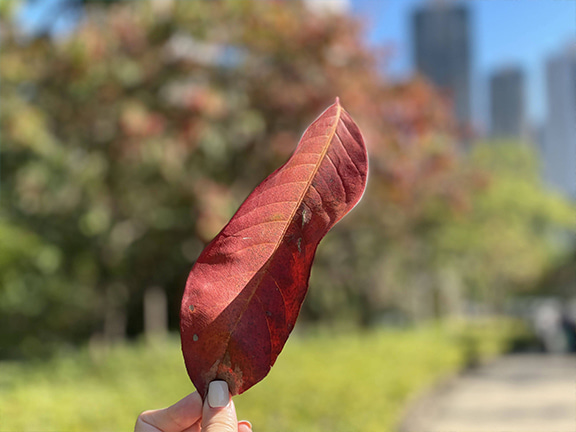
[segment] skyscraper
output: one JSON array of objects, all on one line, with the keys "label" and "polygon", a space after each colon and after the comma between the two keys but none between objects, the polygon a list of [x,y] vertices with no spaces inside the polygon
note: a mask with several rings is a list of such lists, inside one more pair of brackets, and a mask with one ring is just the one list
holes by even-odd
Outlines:
[{"label": "skyscraper", "polygon": [[461,125],[468,125],[470,121],[470,72],[471,68],[469,12],[465,4],[458,4],[439,2],[432,2],[414,11],[413,18],[413,48],[414,62],[418,71],[425,76],[452,98],[456,117]]},{"label": "skyscraper", "polygon": [[525,123],[524,77],[522,71],[518,68],[507,68],[496,72],[491,76],[490,83],[490,104],[491,136],[498,138],[520,138],[524,131]]},{"label": "skyscraper", "polygon": [[548,60],[546,67],[546,73],[548,104],[546,131],[543,149],[544,167],[544,178],[548,184],[563,193],[576,199],[576,43],[562,52]]}]

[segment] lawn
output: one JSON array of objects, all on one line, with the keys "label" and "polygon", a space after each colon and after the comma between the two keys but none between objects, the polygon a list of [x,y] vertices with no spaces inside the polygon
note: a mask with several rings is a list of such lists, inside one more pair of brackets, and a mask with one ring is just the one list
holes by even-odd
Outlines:
[{"label": "lawn", "polygon": [[[256,431],[294,432],[333,431],[392,431],[408,400],[441,378],[458,370],[465,360],[466,345],[463,341],[477,340],[481,355],[491,355],[500,350],[506,333],[496,324],[464,332],[437,326],[407,330],[342,333],[318,331],[305,335],[296,335],[290,339],[268,377],[244,394],[235,398],[239,418],[251,420]],[[111,348],[95,348],[62,354],[48,361],[32,363],[0,363],[0,432],[29,431],[83,431],[130,431],[139,412],[171,404],[194,390],[185,372],[178,339],[174,338],[161,343],[147,344],[143,342]]]}]

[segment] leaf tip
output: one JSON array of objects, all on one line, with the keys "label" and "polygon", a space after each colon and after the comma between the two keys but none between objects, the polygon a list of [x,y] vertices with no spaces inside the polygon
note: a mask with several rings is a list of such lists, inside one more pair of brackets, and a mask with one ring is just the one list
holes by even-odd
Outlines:
[{"label": "leaf tip", "polygon": [[338,96],[335,98],[335,105],[341,105],[340,102],[340,100]]}]

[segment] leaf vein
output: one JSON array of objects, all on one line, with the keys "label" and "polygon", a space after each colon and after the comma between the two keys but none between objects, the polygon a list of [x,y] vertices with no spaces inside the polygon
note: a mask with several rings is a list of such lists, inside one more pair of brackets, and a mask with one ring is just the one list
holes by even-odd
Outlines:
[{"label": "leaf vein", "polygon": [[269,244],[275,244],[278,242],[258,242],[260,243],[255,243],[251,245],[246,246],[239,249],[237,249],[231,252],[230,255],[236,254],[240,252],[257,246]]},{"label": "leaf vein", "polygon": [[328,153],[326,156],[328,160],[332,165],[334,168],[336,175],[336,176],[339,180],[342,186],[345,196],[348,196],[348,193],[345,185],[341,175],[338,169],[338,168]]},{"label": "leaf vein", "polygon": [[274,223],[283,223],[287,221],[288,220],[268,220],[266,221],[262,221],[251,225],[233,233],[233,235],[236,235],[252,228],[260,226],[265,224]]},{"label": "leaf vein", "polygon": [[[357,172],[360,174],[361,172],[359,168],[354,160],[350,154],[347,148],[344,146],[343,141],[337,131],[335,135],[338,139],[337,141],[338,141],[340,145],[343,149],[346,154],[347,157],[349,158]],[[358,141],[353,140],[356,142]]]}]

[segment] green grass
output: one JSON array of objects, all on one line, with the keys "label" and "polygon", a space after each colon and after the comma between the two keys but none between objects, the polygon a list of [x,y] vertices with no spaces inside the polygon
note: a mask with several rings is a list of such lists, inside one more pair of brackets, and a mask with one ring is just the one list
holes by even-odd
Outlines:
[{"label": "green grass", "polygon": [[[251,420],[256,431],[336,431],[391,431],[409,399],[442,377],[455,371],[462,365],[465,356],[460,332],[435,326],[427,329],[340,334],[321,332],[305,337],[292,337],[267,378],[244,394],[235,398],[239,418]],[[178,339],[152,345],[141,343],[105,349],[101,348],[64,354],[48,361],[35,363],[0,363],[0,432],[29,431],[108,431],[112,432],[132,430],[135,419],[140,411],[168,406],[194,390],[185,372]],[[466,332],[469,338],[480,341],[479,352],[492,355],[500,349],[504,333],[499,326]]]}]

